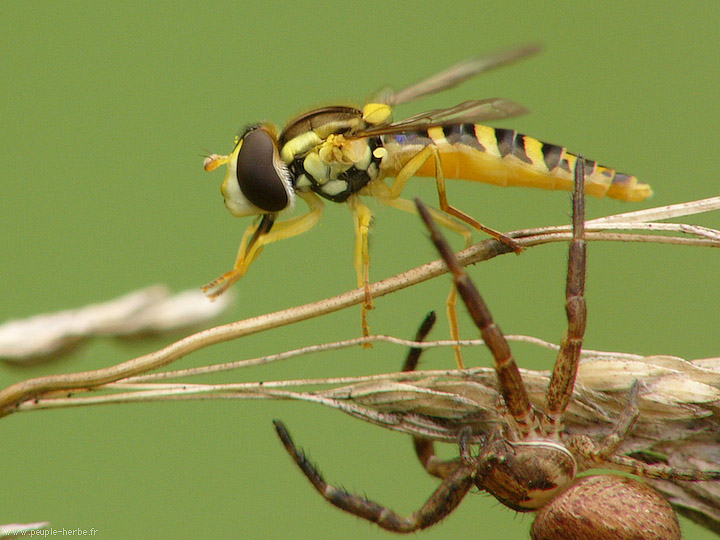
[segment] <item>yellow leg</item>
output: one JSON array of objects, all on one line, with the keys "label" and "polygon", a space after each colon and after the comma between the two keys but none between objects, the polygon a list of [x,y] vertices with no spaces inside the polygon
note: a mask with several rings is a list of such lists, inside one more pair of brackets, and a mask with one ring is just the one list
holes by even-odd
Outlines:
[{"label": "yellow leg", "polygon": [[[245,273],[251,261],[250,258],[246,257],[247,245],[250,238],[254,237],[261,222],[258,222],[248,227],[243,235],[236,260],[233,269],[225,273],[213,281],[202,287],[203,294],[212,299],[216,298],[226,291],[229,287],[241,278]],[[256,250],[254,250],[254,258],[260,253]]]},{"label": "yellow leg", "polygon": [[[456,308],[457,292],[456,288],[453,283],[446,301],[446,313],[448,320],[450,330],[451,338],[456,341],[460,339],[458,319]],[[459,369],[465,369],[464,363],[460,346],[456,344],[453,349],[457,367]]]},{"label": "yellow leg", "polygon": [[[465,247],[469,247],[472,241],[472,234],[470,229],[466,226],[448,217],[448,215],[433,208],[428,209],[436,223],[462,236],[465,241]],[[410,200],[398,197],[388,197],[384,195],[378,190],[374,190],[372,193],[376,200],[382,204],[410,213],[417,214],[417,210],[415,204]]]},{"label": "yellow leg", "polygon": [[358,287],[363,287],[365,291],[365,300],[362,305],[362,312],[361,317],[363,336],[369,336],[369,325],[367,319],[367,310],[373,309],[372,298],[369,283],[369,266],[370,260],[369,256],[368,239],[369,230],[372,217],[371,211],[360,199],[358,195],[352,195],[347,201],[349,206],[353,213],[353,217],[355,229],[354,264],[356,271]]},{"label": "yellow leg", "polygon": [[[393,182],[383,195],[376,194],[377,198],[385,204],[409,211],[415,211],[413,204],[411,209],[406,206],[410,202],[399,198],[409,180],[430,158],[434,158],[436,184],[440,208],[445,214],[452,216],[485,233],[509,246],[515,253],[519,253],[523,250],[514,240],[499,232],[484,225],[448,203],[441,159],[437,147],[433,145],[428,145],[405,164],[397,174]],[[446,302],[448,319],[452,339],[459,340],[459,331],[456,307],[457,293],[453,285]],[[439,224],[462,234],[466,241],[466,248],[471,244],[469,232],[466,228],[459,229],[458,224],[435,211],[431,211],[432,216]],[[454,347],[456,363],[459,369],[464,369],[464,364],[459,346]],[[375,191],[382,192],[381,186],[377,184]],[[442,215],[442,219],[437,218]]]},{"label": "yellow leg", "polygon": [[431,144],[426,147],[407,162],[398,173],[390,188],[391,197],[399,197],[409,180],[430,158],[434,158],[436,183],[439,200],[440,209],[444,212],[457,218],[473,227],[506,244],[518,254],[523,249],[512,239],[498,231],[484,225],[460,210],[449,204],[447,199],[444,176],[440,155],[436,146]]},{"label": "yellow leg", "polygon": [[258,224],[251,225],[244,233],[233,269],[227,272],[212,282],[202,287],[203,292],[210,298],[216,298],[242,277],[247,271],[252,262],[259,256],[265,245],[301,234],[307,231],[317,224],[321,217],[324,206],[320,198],[313,193],[301,193],[296,194],[307,203],[310,209],[308,213],[274,224],[271,229],[258,231],[258,227],[263,227],[266,217]]},{"label": "yellow leg", "polygon": [[[433,218],[438,224],[451,230],[461,235],[465,240],[465,248],[469,247],[472,241],[470,229],[466,226],[451,219],[445,214],[432,208],[428,208]],[[457,292],[455,286],[453,285],[446,301],[446,310],[450,329],[451,339],[458,341],[460,337],[456,307]],[[384,197],[380,194],[376,194],[377,200],[383,204],[405,211],[412,213],[417,213],[416,206],[410,201],[401,197],[392,198]],[[458,369],[465,369],[460,346],[454,346],[454,353]]]}]

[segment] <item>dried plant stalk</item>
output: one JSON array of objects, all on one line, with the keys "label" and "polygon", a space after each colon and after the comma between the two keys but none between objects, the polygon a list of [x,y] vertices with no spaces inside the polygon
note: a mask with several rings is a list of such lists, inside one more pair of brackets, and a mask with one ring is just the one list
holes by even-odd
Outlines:
[{"label": "dried plant stalk", "polygon": [[[0,417],[11,413],[17,405],[26,400],[31,400],[48,393],[91,388],[161,368],[184,356],[208,346],[327,314],[359,303],[365,299],[365,290],[357,289],[321,301],[213,328],[191,335],[164,348],[108,368],[71,374],[45,376],[17,383],[0,391]],[[660,224],[663,234],[659,236],[657,224],[646,221],[686,216],[720,209],[720,197],[713,198],[593,220],[587,223],[586,241],[649,242],[714,247],[720,247],[720,231],[681,224]],[[438,260],[371,285],[372,297],[379,297],[414,285],[446,273],[445,265]],[[567,241],[570,237],[569,226],[562,226],[518,231],[507,233],[525,248],[557,241]],[[494,240],[486,240],[468,248],[457,255],[461,263],[467,265],[490,259],[509,251],[507,245]],[[636,230],[640,233],[593,232],[604,228]],[[666,235],[669,231],[676,235]]]},{"label": "dried plant stalk", "polygon": [[0,359],[18,364],[29,361],[55,359],[71,351],[91,338],[100,337],[119,337],[128,338],[177,331],[199,326],[218,316],[230,306],[235,298],[233,293],[225,295],[216,302],[209,302],[199,289],[172,294],[167,286],[156,285],[128,293],[118,298],[74,309],[38,315],[25,319],[8,321],[0,326]]},{"label": "dried plant stalk", "polygon": [[[459,430],[466,425],[474,429],[472,440],[478,441],[493,431],[499,420],[497,405],[499,397],[495,372],[492,368],[480,367],[461,371],[455,370],[405,372],[350,378],[294,380],[234,384],[150,383],[151,376],[137,377],[101,387],[109,394],[66,397],[51,397],[21,404],[18,409],[23,411],[107,403],[199,399],[253,399],[296,400],[317,403],[391,430],[456,444]],[[643,356],[585,351],[572,399],[565,416],[565,437],[584,434],[598,441],[611,432],[627,405],[628,394],[634,382],[639,381],[638,406],[641,413],[631,433],[617,453],[652,462],[662,462],[681,468],[693,467],[702,470],[716,470],[720,460],[720,358],[689,361],[669,356]],[[720,481],[692,482],[646,480],[666,496],[677,511],[720,535]],[[542,407],[549,378],[548,371],[520,370],[534,407]],[[580,463],[581,468],[617,468],[611,463]]]},{"label": "dried plant stalk", "polygon": [[[481,368],[461,371],[423,372],[381,375],[366,378],[212,385],[151,383],[139,376],[169,364],[179,358],[210,345],[329,313],[362,302],[365,292],[360,289],[322,301],[206,330],[185,338],[165,348],[106,369],[70,374],[48,376],[21,382],[0,391],[0,417],[16,411],[117,402],[220,398],[304,400],[336,408],[353,416],[390,429],[442,441],[456,442],[459,427],[470,425],[475,429],[476,441],[498,424],[496,376],[493,370]],[[609,434],[626,405],[626,395],[635,380],[640,381],[640,416],[631,436],[624,441],[619,452],[639,459],[701,469],[717,469],[720,460],[718,407],[720,403],[720,361],[716,359],[690,362],[671,357],[638,357],[598,355],[585,358],[580,368],[578,383],[565,419],[567,436],[586,434],[597,440]],[[720,209],[720,196],[712,199],[588,221],[586,240],[649,242],[720,247],[720,231],[691,225],[658,223],[647,221]],[[666,495],[675,509],[720,534],[720,482],[649,481]],[[373,296],[381,296],[445,273],[444,264],[436,261],[372,285]],[[570,239],[568,226],[509,232],[523,248]],[[506,245],[489,239],[460,253],[460,261],[465,265],[489,259],[509,251]],[[534,405],[539,406],[548,383],[547,372],[522,371]],[[299,391],[288,389],[308,384],[333,386],[322,391]],[[103,395],[62,397],[90,389],[111,391]],[[610,232],[606,230],[632,230],[636,233]],[[597,463],[585,464],[586,468],[598,468]]]}]

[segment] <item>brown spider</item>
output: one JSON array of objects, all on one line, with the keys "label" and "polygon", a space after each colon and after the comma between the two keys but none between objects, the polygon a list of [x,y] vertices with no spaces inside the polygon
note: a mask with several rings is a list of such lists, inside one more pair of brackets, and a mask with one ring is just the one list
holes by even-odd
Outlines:
[{"label": "brown spider", "polygon": [[[584,160],[578,159],[575,174],[576,187],[573,198],[573,235],[570,243],[565,302],[568,324],[547,390],[544,411],[537,411],[531,406],[526,389],[505,338],[479,293],[422,204],[417,201],[419,211],[431,233],[432,240],[452,273],[455,285],[493,356],[502,403],[503,425],[484,438],[476,455],[469,450],[471,430],[468,426],[458,433],[460,457],[445,462],[436,457],[432,440],[414,437],[415,452],[428,473],[443,480],[420,509],[405,518],[386,507],[326,483],[317,469],[294,444],[285,426],[279,421],[274,422],[277,432],[287,451],[320,494],[338,508],[375,523],[392,532],[405,533],[426,528],[440,521],[452,512],[473,486],[490,493],[505,505],[519,512],[539,512],[530,532],[534,539],[646,539],[669,540],[681,538],[677,517],[666,500],[650,487],[634,479],[613,475],[575,477],[578,471],[604,462],[641,477],[693,481],[719,479],[720,472],[675,469],[661,464],[648,464],[616,452],[632,428],[639,413],[637,405],[638,382],[630,392],[627,408],[611,433],[598,443],[586,436],[563,434],[563,416],[572,396],[586,323],[585,283],[586,247],[584,236]],[[417,354],[410,353],[403,369],[412,371],[417,363]],[[428,328],[418,333],[421,340]]]}]

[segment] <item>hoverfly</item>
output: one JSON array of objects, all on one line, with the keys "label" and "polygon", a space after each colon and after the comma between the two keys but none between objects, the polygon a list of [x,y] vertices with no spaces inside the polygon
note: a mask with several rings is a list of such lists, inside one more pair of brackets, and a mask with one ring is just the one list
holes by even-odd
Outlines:
[{"label": "hoverfly", "polygon": [[[453,107],[428,111],[393,122],[390,108],[454,86],[480,73],[532,55],[540,49],[534,44],[486,56],[470,59],[397,92],[386,92],[359,109],[346,106],[329,106],[310,111],[294,119],[280,131],[271,124],[253,124],[235,139],[235,147],[229,155],[209,155],[203,166],[207,172],[227,164],[226,174],[221,189],[227,209],[236,217],[259,215],[258,220],[245,231],[233,269],[202,288],[209,297],[217,297],[244,275],[265,245],[300,234],[312,228],[320,219],[324,206],[322,199],[348,204],[353,213],[355,229],[354,263],[359,287],[364,287],[366,295],[362,310],[363,332],[369,334],[365,310],[372,308],[369,280],[368,233],[371,221],[371,211],[361,200],[361,196],[371,196],[383,204],[414,213],[414,204],[400,196],[412,176],[435,177],[440,209],[432,212],[439,224],[461,234],[470,243],[471,227],[486,232],[519,252],[519,247],[513,240],[487,227],[448,203],[444,178],[473,180],[497,185],[571,190],[577,156],[556,145],[545,143],[512,130],[487,127],[478,123],[520,115],[528,111],[520,105],[502,98],[467,101]],[[633,177],[586,159],[587,193],[599,197],[607,196],[627,201],[640,201],[651,195],[651,187]],[[276,223],[278,216],[293,207],[297,196],[310,207],[307,213]],[[448,309],[453,328],[455,295],[452,291]]]}]

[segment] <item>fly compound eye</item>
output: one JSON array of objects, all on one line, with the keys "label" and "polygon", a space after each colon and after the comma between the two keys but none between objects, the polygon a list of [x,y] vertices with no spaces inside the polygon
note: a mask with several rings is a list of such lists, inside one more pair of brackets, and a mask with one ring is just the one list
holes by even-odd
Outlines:
[{"label": "fly compound eye", "polygon": [[243,194],[252,204],[266,212],[278,212],[286,208],[291,204],[293,193],[288,170],[284,163],[280,160],[276,144],[269,132],[261,128],[248,132],[242,139],[236,162],[236,177],[239,187]]}]

